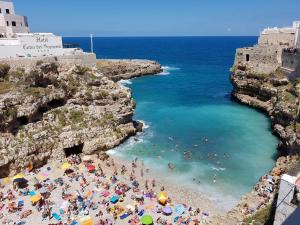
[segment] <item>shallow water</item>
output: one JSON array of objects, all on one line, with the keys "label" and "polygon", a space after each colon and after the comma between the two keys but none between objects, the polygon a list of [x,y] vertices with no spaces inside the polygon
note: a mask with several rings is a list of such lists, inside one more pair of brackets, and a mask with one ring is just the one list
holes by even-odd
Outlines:
[{"label": "shallow water", "polygon": [[[142,120],[149,126],[144,133],[140,134],[138,143],[133,138],[112,152],[128,160],[137,157],[143,159],[147,165],[159,171],[162,175],[180,182],[199,188],[212,198],[217,198],[222,206],[231,207],[241,195],[249,191],[259,178],[274,165],[274,158],[278,141],[271,133],[269,120],[266,116],[259,112],[233,102],[230,98],[232,87],[229,80],[229,71],[234,59],[234,54],[237,47],[251,46],[257,41],[257,37],[188,37],[184,38],[95,38],[95,45],[98,58],[144,58],[157,60],[164,65],[164,72],[157,76],[149,76],[121,82],[132,89],[134,98],[137,103],[135,119]],[[88,50],[89,38],[67,38],[65,42],[75,42],[80,43],[82,47]],[[172,171],[168,170],[168,163],[172,163],[176,168]]]}]

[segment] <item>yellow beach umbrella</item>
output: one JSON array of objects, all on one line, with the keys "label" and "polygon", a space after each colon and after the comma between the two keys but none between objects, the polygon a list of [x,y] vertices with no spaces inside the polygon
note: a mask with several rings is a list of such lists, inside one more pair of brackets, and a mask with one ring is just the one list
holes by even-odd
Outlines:
[{"label": "yellow beach umbrella", "polygon": [[158,194],[158,202],[163,205],[165,205],[166,204],[168,199],[167,194],[167,192],[162,192]]},{"label": "yellow beach umbrella", "polygon": [[70,168],[71,166],[71,164],[66,162],[67,163],[63,163],[61,167],[61,169],[66,170]]},{"label": "yellow beach umbrella", "polygon": [[86,216],[80,219],[80,224],[83,225],[93,225],[94,224],[93,221],[90,216]]},{"label": "yellow beach umbrella", "polygon": [[30,201],[33,203],[39,202],[37,201],[41,200],[42,197],[41,194],[37,194],[33,196],[30,198]]},{"label": "yellow beach umbrella", "polygon": [[25,175],[21,173],[18,174],[13,177],[13,180],[18,179],[26,178],[25,177]]}]

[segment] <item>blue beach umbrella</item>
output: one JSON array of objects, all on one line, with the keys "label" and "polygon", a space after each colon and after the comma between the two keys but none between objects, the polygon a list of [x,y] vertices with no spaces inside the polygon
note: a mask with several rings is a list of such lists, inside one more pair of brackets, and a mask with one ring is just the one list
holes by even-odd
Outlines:
[{"label": "blue beach umbrella", "polygon": [[184,206],[180,204],[181,205],[176,205],[175,208],[175,212],[180,215],[182,215],[185,211],[186,210]]},{"label": "blue beach umbrella", "polygon": [[113,196],[110,198],[110,202],[114,204],[118,202],[119,201],[119,197],[115,196]]}]

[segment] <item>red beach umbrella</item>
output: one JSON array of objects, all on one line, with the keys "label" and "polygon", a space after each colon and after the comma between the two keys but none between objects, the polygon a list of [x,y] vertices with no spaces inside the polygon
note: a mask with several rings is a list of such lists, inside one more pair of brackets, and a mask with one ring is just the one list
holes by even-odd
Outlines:
[{"label": "red beach umbrella", "polygon": [[90,165],[87,166],[88,171],[90,172],[94,172],[96,168],[95,167],[95,166],[90,164]]}]

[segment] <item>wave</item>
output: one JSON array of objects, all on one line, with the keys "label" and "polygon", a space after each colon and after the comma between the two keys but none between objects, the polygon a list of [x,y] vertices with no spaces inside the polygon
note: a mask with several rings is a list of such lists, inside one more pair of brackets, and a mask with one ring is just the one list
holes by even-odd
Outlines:
[{"label": "wave", "polygon": [[171,72],[169,71],[173,71],[180,70],[180,68],[176,67],[166,66],[162,66],[163,71],[157,75],[170,75]]},{"label": "wave", "polygon": [[118,84],[125,86],[127,85],[131,85],[133,83],[129,80],[121,80],[117,82],[119,83]]},{"label": "wave", "polygon": [[162,66],[162,69],[165,70],[172,71],[176,70],[180,70],[180,68],[176,67],[166,66]]},{"label": "wave", "polygon": [[143,125],[143,130],[147,129],[151,126],[145,122],[146,121],[140,120],[138,121],[141,122]]},{"label": "wave", "polygon": [[219,171],[225,171],[226,169],[227,168],[217,167],[212,167],[211,166],[212,170]]}]

